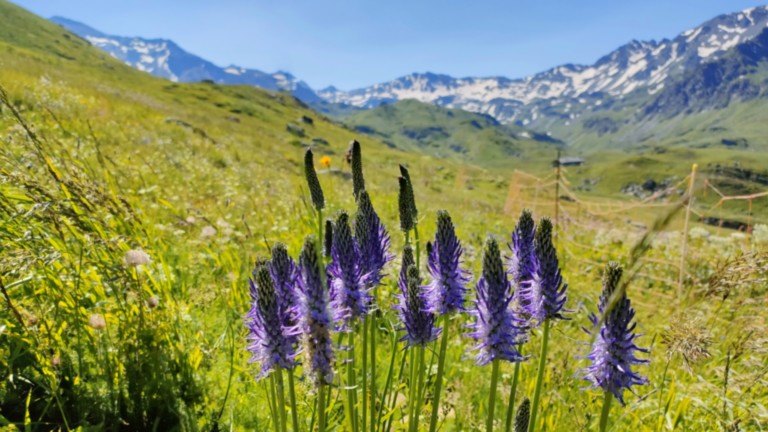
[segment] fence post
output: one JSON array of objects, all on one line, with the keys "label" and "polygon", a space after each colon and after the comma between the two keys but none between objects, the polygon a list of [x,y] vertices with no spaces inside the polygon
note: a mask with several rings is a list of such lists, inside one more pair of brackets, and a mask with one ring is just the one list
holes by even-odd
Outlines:
[{"label": "fence post", "polygon": [[678,282],[678,298],[682,298],[683,292],[683,284],[684,280],[687,250],[688,230],[689,221],[690,219],[691,207],[693,203],[693,194],[697,169],[697,164],[693,163],[689,181],[689,185],[687,193],[687,200],[684,223],[683,230],[683,234],[681,250],[679,275]]},{"label": "fence post", "polygon": [[556,168],[555,198],[554,209],[554,238],[556,242],[558,238],[559,226],[559,193],[561,177],[561,166],[560,162],[561,156],[561,152],[559,149],[557,152],[557,158],[555,162]]}]

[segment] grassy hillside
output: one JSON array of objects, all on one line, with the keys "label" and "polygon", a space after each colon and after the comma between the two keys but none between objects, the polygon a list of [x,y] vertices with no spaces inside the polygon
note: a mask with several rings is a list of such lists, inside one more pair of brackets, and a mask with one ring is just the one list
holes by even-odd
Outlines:
[{"label": "grassy hillside", "polygon": [[546,167],[546,161],[553,159],[559,143],[544,135],[539,135],[520,128],[501,125],[491,117],[456,109],[449,109],[412,100],[404,100],[396,103],[383,105],[374,109],[356,112],[344,118],[344,122],[357,131],[380,139],[390,146],[410,151],[417,151],[443,158],[457,159],[491,167],[508,167],[533,162]]},{"label": "grassy hillside", "polygon": [[[301,168],[304,147],[313,145],[330,217],[341,209],[354,212],[349,171],[343,160],[350,139],[362,139],[366,186],[399,254],[403,243],[397,216],[398,162],[409,166],[419,207],[422,242],[435,236],[434,211],[444,208],[453,214],[467,269],[479,275],[482,243],[489,233],[506,242],[522,206],[532,207],[537,217],[554,215],[552,185],[515,194],[509,169],[492,169],[389,147],[379,139],[360,135],[308,109],[289,96],[245,87],[224,87],[208,84],[174,84],[128,68],[61,29],[6,2],[0,1],[0,285],[0,426],[10,430],[269,430],[268,380],[255,381],[259,366],[248,362],[243,316],[250,305],[247,284],[255,260],[277,241],[284,241],[293,257],[313,225]],[[650,364],[638,370],[650,380],[611,415],[615,430],[663,430],[764,429],[766,424],[764,288],[765,240],[713,229],[690,240],[682,286],[677,285],[680,244],[679,218],[656,234],[630,290],[644,347],[651,347]],[[587,389],[581,377],[588,341],[583,332],[600,290],[600,270],[609,259],[630,265],[634,245],[644,231],[634,222],[648,223],[661,212],[656,207],[601,217],[572,202],[561,202],[558,249],[567,283],[569,320],[554,324],[540,418],[547,430],[594,429],[601,394]],[[474,365],[473,341],[456,335],[449,346],[444,399],[439,416],[445,431],[481,430],[487,409],[489,368]],[[376,295],[381,306],[377,353],[383,359],[402,355],[400,323],[392,308],[397,294],[395,262]],[[524,349],[530,356],[521,369],[518,399],[533,394],[540,332],[534,332]],[[314,396],[299,367],[297,389],[303,431],[309,429]],[[392,430],[403,430],[407,387],[398,381]],[[504,412],[514,367],[502,365],[497,412]],[[539,165],[515,158],[510,166],[546,174],[549,157]],[[344,430],[340,398],[330,411],[332,428]],[[381,359],[377,379],[383,385],[387,371]],[[472,321],[459,314],[455,329]],[[426,401],[421,417],[426,420],[431,408]],[[330,158],[330,167],[319,164],[323,156]]]}]

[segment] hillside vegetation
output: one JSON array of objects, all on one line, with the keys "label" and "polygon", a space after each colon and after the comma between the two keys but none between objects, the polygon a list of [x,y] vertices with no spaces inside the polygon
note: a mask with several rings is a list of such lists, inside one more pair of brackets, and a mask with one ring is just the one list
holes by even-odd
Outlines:
[{"label": "hillside vegetation", "polygon": [[[536,218],[558,215],[557,246],[568,285],[568,319],[553,326],[540,422],[548,430],[584,430],[595,425],[601,392],[588,390],[581,378],[589,341],[581,329],[589,324],[587,312],[596,310],[602,269],[612,259],[633,268],[641,249],[642,265],[629,286],[643,347],[650,347],[649,364],[638,369],[650,380],[612,414],[613,430],[760,430],[768,428],[765,299],[767,229],[756,225],[754,236],[696,225],[685,252],[683,277],[678,284],[681,243],[678,197],[667,198],[664,209],[650,207],[599,216],[567,199],[554,206],[553,183],[514,194],[513,168],[548,176],[551,157],[514,159],[505,168],[493,165],[503,146],[472,154],[489,165],[468,164],[439,152],[419,151],[398,134],[366,136],[314,112],[289,95],[251,88],[203,83],[176,84],[133,70],[59,27],[5,1],[0,1],[0,283],[0,426],[10,430],[269,430],[271,423],[267,380],[256,381],[259,365],[250,363],[243,318],[250,305],[248,282],[255,261],[281,240],[294,258],[315,224],[302,172],[305,147],[312,146],[331,218],[340,210],[355,211],[349,168],[343,160],[351,139],[362,141],[367,190],[392,239],[392,251],[399,255],[404,241],[398,230],[398,164],[408,165],[419,207],[422,242],[435,236],[435,211],[445,209],[452,213],[464,249],[463,266],[478,276],[485,236],[494,234],[505,248],[522,207],[532,208]],[[481,430],[488,407],[488,368],[474,365],[473,342],[457,332],[448,349],[444,396],[440,411],[441,431]],[[400,323],[395,313],[398,260],[394,260],[377,294],[380,305],[377,351],[383,360],[402,353]],[[606,157],[567,175],[606,176],[592,199],[608,207],[635,203],[604,198],[615,191],[609,176],[626,173],[610,163],[628,155],[608,153]],[[519,396],[533,394],[540,333],[534,333],[524,352],[531,357],[521,366]],[[298,371],[297,392],[302,430],[309,430],[315,394]],[[391,430],[404,430],[405,384],[397,383]],[[500,131],[481,123],[483,133],[447,129],[463,140],[494,140]],[[501,371],[498,413],[504,411],[514,367],[504,364]],[[345,430],[339,388],[329,414],[331,429]],[[678,211],[670,223],[652,227],[652,221],[669,211]],[[376,379],[383,384],[387,368],[381,365]],[[514,146],[554,145],[524,140]],[[426,397],[422,415],[428,418],[431,398]],[[677,172],[680,158],[663,169]],[[459,315],[455,329],[471,320]],[[383,141],[400,140],[396,149]]]}]

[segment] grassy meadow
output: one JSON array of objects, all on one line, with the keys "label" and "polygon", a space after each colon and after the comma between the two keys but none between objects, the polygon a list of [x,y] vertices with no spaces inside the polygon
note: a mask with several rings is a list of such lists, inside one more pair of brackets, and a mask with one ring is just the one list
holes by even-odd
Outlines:
[{"label": "grassy meadow", "polygon": [[[768,232],[764,203],[755,199],[750,234],[691,222],[685,242],[682,229],[685,209],[674,206],[682,198],[674,193],[655,206],[618,196],[605,179],[595,191],[577,192],[590,205],[565,199],[552,186],[551,156],[490,166],[397,149],[314,112],[290,96],[246,87],[172,83],[132,70],[69,33],[6,2],[0,1],[0,279],[2,286],[0,326],[0,430],[147,430],[260,431],[272,428],[269,380],[256,380],[259,366],[249,362],[243,318],[250,306],[248,282],[255,261],[281,240],[295,258],[315,222],[303,171],[304,148],[312,147],[330,218],[343,209],[354,215],[356,207],[346,152],[351,139],[361,140],[367,190],[392,239],[391,251],[399,257],[404,243],[398,220],[398,164],[408,165],[419,210],[422,243],[435,236],[435,213],[442,208],[451,213],[465,251],[462,263],[472,274],[470,300],[481,265],[483,243],[489,234],[500,240],[503,254],[522,208],[531,208],[535,218],[557,217],[556,244],[568,293],[566,320],[553,323],[538,426],[547,431],[595,430],[603,395],[582,379],[590,343],[588,313],[596,312],[603,267],[612,259],[627,266],[628,294],[635,308],[640,346],[650,348],[649,363],[636,369],[650,381],[625,395],[627,406],[613,405],[610,431],[758,431],[768,429],[768,325],[765,312],[768,282]],[[439,409],[440,431],[484,430],[488,404],[490,368],[475,365],[472,341],[459,330],[473,318],[459,314],[447,352],[444,389]],[[401,324],[395,310],[399,258],[386,267],[386,277],[377,292],[377,384],[386,383],[389,360],[402,361]],[[597,175],[616,182],[643,181],[609,161],[640,157],[605,153],[593,165],[566,171],[572,186]],[[521,364],[517,399],[533,396],[540,335],[536,330],[522,350],[530,358]],[[313,422],[315,396],[300,367],[295,371],[300,429],[307,432]],[[407,384],[394,378],[394,409],[385,413],[393,431],[406,429]],[[501,364],[495,423],[502,430],[514,366]],[[342,390],[333,388],[328,412],[329,430],[345,430]],[[540,177],[542,186],[515,189],[515,168]],[[430,389],[436,375],[432,343],[427,352],[426,388]],[[683,179],[692,161],[682,157],[676,166],[662,168]],[[433,408],[428,389],[419,412],[425,428]],[[728,215],[743,215],[743,202],[725,204]],[[652,223],[677,209],[668,225]],[[697,195],[702,211],[714,197]]]}]

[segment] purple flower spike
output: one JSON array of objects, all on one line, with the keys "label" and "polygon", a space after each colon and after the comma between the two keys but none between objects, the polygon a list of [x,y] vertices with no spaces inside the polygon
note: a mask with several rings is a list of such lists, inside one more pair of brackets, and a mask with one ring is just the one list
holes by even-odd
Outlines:
[{"label": "purple flower spike", "polygon": [[524,334],[513,314],[509,305],[512,299],[511,286],[504,268],[498,244],[494,238],[488,238],[484,253],[482,275],[477,284],[477,296],[473,313],[476,319],[471,336],[478,341],[476,348],[479,352],[476,359],[479,365],[484,365],[496,359],[517,362],[524,360],[517,347],[524,342]]},{"label": "purple flower spike", "polygon": [[507,261],[508,269],[513,282],[519,285],[523,282],[532,279],[535,271],[535,260],[536,258],[534,248],[535,224],[530,211],[526,209],[522,213],[512,234],[512,243],[508,245],[512,253]]},{"label": "purple flower spike", "polygon": [[[428,311],[424,288],[421,284],[421,279],[417,267],[411,263],[401,273],[400,287],[402,291],[400,302],[398,309],[406,331],[406,335],[402,338],[411,346],[423,346],[436,339],[440,332],[435,326],[435,315]],[[405,271],[405,287],[403,283],[402,275]],[[407,262],[404,256],[404,264]],[[408,245],[406,250],[411,249]]]},{"label": "purple flower spike", "polygon": [[349,322],[368,313],[371,302],[371,296],[365,282],[365,275],[361,266],[360,251],[358,246],[353,238],[349,224],[349,216],[342,211],[334,224],[333,240],[331,248],[331,255],[332,261],[328,268],[328,273],[330,280],[331,307],[334,313],[334,320],[343,323],[342,328],[346,328]]},{"label": "purple flower spike", "polygon": [[[624,405],[623,392],[632,386],[646,384],[648,380],[632,371],[632,366],[636,364],[648,363],[648,360],[642,360],[635,357],[636,352],[649,353],[647,349],[640,348],[634,343],[637,336],[634,332],[637,323],[632,323],[635,313],[625,292],[614,303],[610,310],[606,310],[617,287],[622,274],[622,268],[616,263],[609,263],[606,269],[603,280],[603,288],[598,308],[600,315],[606,314],[604,320],[595,337],[591,352],[587,358],[591,361],[591,365],[587,368],[585,378],[595,386],[611,393]],[[594,328],[599,324],[600,318],[593,314],[590,318]]]},{"label": "purple flower spike", "polygon": [[359,247],[361,262],[361,269],[367,286],[371,288],[378,286],[383,278],[383,267],[394,258],[389,252],[390,238],[373,207],[368,193],[363,189],[358,193],[358,208],[355,221],[355,239]]},{"label": "purple flower spike", "polygon": [[429,308],[433,313],[441,315],[464,310],[464,301],[467,290],[466,285],[470,279],[468,273],[460,268],[461,257],[463,250],[455,232],[454,226],[450,217],[446,211],[439,211],[437,217],[437,230],[434,243],[428,246],[428,268],[432,278],[427,288],[429,303]]},{"label": "purple flower spike", "polygon": [[322,281],[321,265],[319,259],[319,252],[312,237],[308,237],[301,252],[299,269],[300,269],[299,285],[301,293],[299,307],[299,325],[304,336],[308,360],[307,368],[313,381],[316,386],[332,384],[333,380],[333,367],[334,357],[330,332],[331,324],[331,317],[329,309],[329,295]]},{"label": "purple flower spike", "polygon": [[534,323],[540,323],[548,319],[564,319],[562,314],[566,299],[567,284],[563,282],[556,250],[552,242],[552,223],[548,218],[544,218],[538,225],[534,239],[535,267],[532,281],[521,283],[519,296],[523,301],[520,306],[523,306],[525,314],[530,316]]},{"label": "purple flower spike", "polygon": [[[298,294],[297,287],[299,275],[298,269],[294,261],[288,254],[286,247],[283,243],[276,243],[272,249],[272,258],[269,264],[269,271],[274,283],[280,315],[281,325],[285,328],[295,327],[297,323],[297,314]],[[294,342],[298,343],[298,335],[294,335]]]},{"label": "purple flower spike", "polygon": [[263,378],[276,368],[291,369],[295,366],[295,358],[296,354],[295,345],[297,331],[295,327],[284,327],[281,323],[281,311],[274,284],[267,263],[260,261],[255,268],[253,278],[249,280],[252,300],[252,306],[246,317],[246,324],[249,331],[247,348],[252,354],[251,362],[261,362],[261,371],[257,378]]}]

